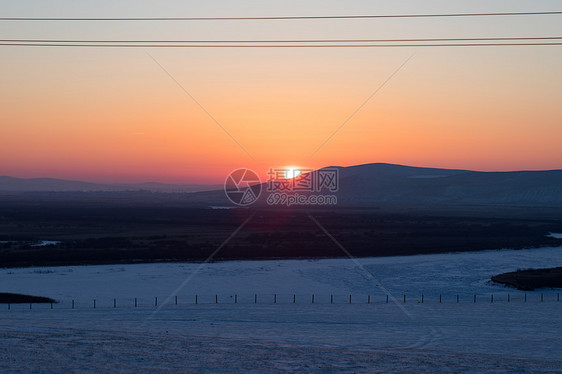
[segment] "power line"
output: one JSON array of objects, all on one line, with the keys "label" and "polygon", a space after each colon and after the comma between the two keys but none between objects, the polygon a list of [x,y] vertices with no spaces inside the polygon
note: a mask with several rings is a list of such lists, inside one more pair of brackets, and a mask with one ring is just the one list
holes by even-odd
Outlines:
[{"label": "power line", "polygon": [[309,45],[301,44],[265,44],[261,45],[251,44],[89,44],[47,43],[0,43],[0,46],[33,47],[77,47],[142,48],[362,48],[412,47],[470,47],[513,46],[557,46],[562,45],[562,42],[530,42],[528,43],[448,43],[404,44],[313,44]]},{"label": "power line", "polygon": [[404,39],[309,39],[287,40],[71,40],[49,39],[0,39],[0,43],[76,43],[80,44],[85,43],[172,43],[221,43],[225,44],[236,43],[308,43],[348,43],[401,42],[445,42],[462,41],[466,42],[471,41],[509,41],[532,40],[561,40],[562,36],[542,36],[540,37],[488,37],[466,38],[426,38]]},{"label": "power line", "polygon": [[70,18],[32,17],[0,17],[0,21],[228,21],[251,20],[318,20],[341,19],[363,19],[386,18],[418,18],[441,17],[471,17],[494,16],[523,16],[546,15],[561,15],[562,11],[542,11],[540,12],[503,12],[481,13],[460,13],[438,14],[401,14],[379,15],[344,15],[322,16],[273,16],[251,17],[130,17],[108,18]]}]

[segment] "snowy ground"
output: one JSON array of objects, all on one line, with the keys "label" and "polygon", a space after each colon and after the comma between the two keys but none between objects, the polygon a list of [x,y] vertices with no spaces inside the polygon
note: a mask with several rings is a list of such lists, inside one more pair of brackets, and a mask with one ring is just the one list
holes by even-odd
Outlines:
[{"label": "snowy ground", "polygon": [[[562,367],[562,302],[556,302],[557,290],[527,292],[527,303],[523,293],[489,283],[491,275],[520,268],[562,265],[562,248],[545,248],[523,251],[501,251],[363,259],[359,260],[399,302],[386,304],[385,295],[352,261],[343,259],[308,261],[250,261],[207,264],[177,293],[179,304],[175,305],[174,290],[193,274],[199,264],[153,264],[48,268],[0,269],[1,290],[53,297],[62,301],[51,310],[49,305],[15,305],[0,307],[0,372],[274,372],[291,371],[314,372],[334,371],[343,372],[521,372],[560,372]],[[171,295],[170,303],[162,307],[162,301]],[[159,308],[154,307],[154,297],[159,297]],[[134,308],[133,297],[138,299],[139,307]],[[334,304],[330,304],[330,294],[335,295]],[[258,304],[254,304],[254,293],[258,295]],[[311,294],[315,294],[315,304],[311,303]],[[443,303],[439,303],[439,294],[443,294]],[[196,293],[200,304],[194,305]],[[277,304],[272,303],[277,293]],[[72,298],[76,309],[71,309]]]}]

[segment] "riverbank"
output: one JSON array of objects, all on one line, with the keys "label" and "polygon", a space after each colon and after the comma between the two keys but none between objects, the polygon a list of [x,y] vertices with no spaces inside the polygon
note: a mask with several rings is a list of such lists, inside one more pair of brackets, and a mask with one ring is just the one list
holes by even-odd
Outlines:
[{"label": "riverbank", "polygon": [[519,290],[529,291],[541,288],[562,288],[562,267],[557,267],[554,268],[518,270],[514,272],[503,273],[492,277],[491,280],[494,282],[517,288]]}]

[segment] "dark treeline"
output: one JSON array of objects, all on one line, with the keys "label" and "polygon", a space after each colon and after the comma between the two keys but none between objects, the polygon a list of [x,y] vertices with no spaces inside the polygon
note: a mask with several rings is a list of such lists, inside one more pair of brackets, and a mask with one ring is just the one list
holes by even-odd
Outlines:
[{"label": "dark treeline", "polygon": [[[0,205],[0,245],[0,266],[5,267],[148,262],[161,261],[203,261],[254,211],[250,209],[215,209],[134,204],[129,206],[112,204],[69,204],[45,202],[34,203],[12,202]],[[562,232],[562,221],[551,217],[533,216],[524,220],[525,214],[498,215],[492,209],[473,212],[440,212],[425,210],[354,209],[350,208],[317,209],[309,211],[351,254],[358,257],[404,255],[506,248],[525,248],[562,245],[562,240],[546,236],[550,232]],[[251,259],[344,257],[344,253],[308,216],[306,209],[259,209],[243,229],[222,248],[214,260]],[[61,241],[57,245],[37,246],[39,240]]]}]

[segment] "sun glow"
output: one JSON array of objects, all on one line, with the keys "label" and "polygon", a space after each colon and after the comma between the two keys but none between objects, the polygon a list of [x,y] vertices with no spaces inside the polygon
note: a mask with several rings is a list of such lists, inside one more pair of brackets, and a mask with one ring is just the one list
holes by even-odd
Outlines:
[{"label": "sun glow", "polygon": [[287,167],[285,170],[285,179],[291,179],[297,177],[301,174],[301,172],[298,168],[292,167]]}]

